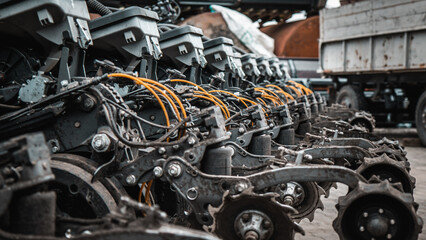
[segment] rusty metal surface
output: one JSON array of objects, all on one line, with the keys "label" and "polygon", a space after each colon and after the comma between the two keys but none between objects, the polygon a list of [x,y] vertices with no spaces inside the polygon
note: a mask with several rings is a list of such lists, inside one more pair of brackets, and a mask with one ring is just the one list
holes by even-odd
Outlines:
[{"label": "rusty metal surface", "polygon": [[274,25],[261,28],[261,31],[274,38],[275,42],[275,48],[274,52],[277,56],[282,57],[297,57],[318,58],[318,48],[319,28],[319,16],[314,16],[301,21],[290,23],[285,23],[285,22]]},{"label": "rusty metal surface", "polygon": [[335,9],[325,9],[320,11],[320,49],[321,69],[325,74],[346,73],[380,73],[392,71],[424,71],[426,64],[424,42],[426,38],[426,31],[424,15],[426,11],[426,1],[414,1],[384,0],[374,1],[370,0],[358,2]]}]

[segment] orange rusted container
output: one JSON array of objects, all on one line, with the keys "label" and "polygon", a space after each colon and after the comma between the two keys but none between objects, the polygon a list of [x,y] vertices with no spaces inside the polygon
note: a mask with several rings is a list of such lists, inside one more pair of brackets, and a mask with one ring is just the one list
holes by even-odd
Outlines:
[{"label": "orange rusted container", "polygon": [[319,16],[314,16],[301,21],[289,23],[280,23],[276,25],[268,26],[260,29],[261,31],[267,34],[275,39],[275,48],[274,52],[277,56],[282,57],[293,57],[314,58],[318,58],[318,49],[319,27]]}]

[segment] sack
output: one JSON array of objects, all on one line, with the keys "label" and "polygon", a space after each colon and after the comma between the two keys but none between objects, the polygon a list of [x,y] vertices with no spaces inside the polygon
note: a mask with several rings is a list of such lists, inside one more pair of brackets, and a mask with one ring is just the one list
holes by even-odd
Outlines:
[{"label": "sack", "polygon": [[239,12],[228,8],[217,5],[212,5],[209,7],[213,10],[221,13],[224,19],[227,24],[229,29],[246,47],[254,53],[259,56],[272,57],[276,57],[273,53],[274,49],[274,39],[265,34],[258,29],[258,23],[253,23],[251,19]]}]

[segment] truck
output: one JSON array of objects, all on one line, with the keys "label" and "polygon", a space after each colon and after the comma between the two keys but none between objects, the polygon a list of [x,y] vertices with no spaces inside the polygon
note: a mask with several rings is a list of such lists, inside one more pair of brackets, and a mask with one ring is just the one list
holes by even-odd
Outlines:
[{"label": "truck", "polygon": [[387,125],[408,124],[416,127],[421,143],[426,146],[426,0],[365,0],[343,5],[337,8],[320,10],[320,36],[319,43],[320,67],[319,71],[323,76],[331,78],[334,86],[330,97],[338,103],[345,104],[350,107],[369,111],[376,117],[377,121]]}]

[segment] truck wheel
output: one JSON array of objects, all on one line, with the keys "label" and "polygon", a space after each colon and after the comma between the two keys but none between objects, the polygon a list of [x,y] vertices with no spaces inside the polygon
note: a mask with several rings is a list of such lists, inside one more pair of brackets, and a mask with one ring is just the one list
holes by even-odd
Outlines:
[{"label": "truck wheel", "polygon": [[358,110],[367,108],[366,107],[366,103],[365,98],[362,91],[359,87],[351,85],[345,85],[338,91],[336,101],[337,103],[346,105],[350,108],[356,109]]},{"label": "truck wheel", "polygon": [[415,113],[416,119],[416,123],[418,135],[423,145],[426,146],[426,90],[420,97],[418,100],[417,106],[416,109],[416,115]]}]

